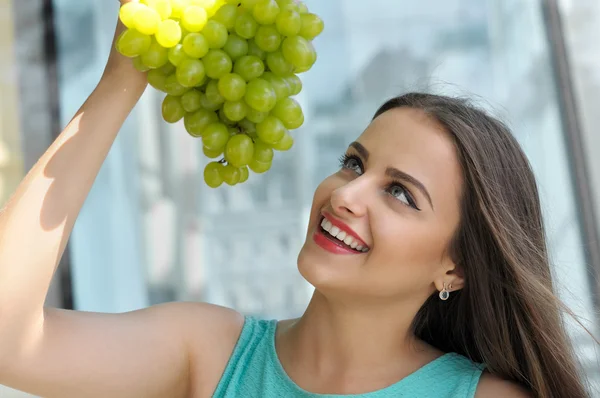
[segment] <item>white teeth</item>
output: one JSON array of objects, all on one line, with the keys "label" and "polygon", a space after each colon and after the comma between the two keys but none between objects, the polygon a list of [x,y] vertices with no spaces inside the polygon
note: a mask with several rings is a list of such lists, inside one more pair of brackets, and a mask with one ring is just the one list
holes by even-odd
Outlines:
[{"label": "white teeth", "polygon": [[335,226],[329,221],[326,219],[324,217],[321,223],[321,227],[331,235],[337,239],[341,241],[353,249],[362,252],[367,252],[368,248],[358,244],[356,240],[346,232],[341,230],[339,227]]},{"label": "white teeth", "polygon": [[321,224],[322,228],[328,232],[331,230],[332,226],[331,222],[325,219],[324,218]]}]

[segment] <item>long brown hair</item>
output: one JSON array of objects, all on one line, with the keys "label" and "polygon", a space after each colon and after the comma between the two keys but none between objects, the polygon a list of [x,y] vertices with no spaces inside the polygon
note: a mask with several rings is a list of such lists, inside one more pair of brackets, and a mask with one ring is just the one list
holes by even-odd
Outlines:
[{"label": "long brown hair", "polygon": [[374,118],[391,109],[402,107],[420,109],[443,126],[454,140],[463,171],[464,185],[461,202],[461,220],[449,249],[455,264],[462,269],[466,280],[464,288],[451,294],[447,301],[442,301],[434,294],[424,304],[414,319],[413,331],[416,336],[443,351],[459,353],[477,362],[485,363],[490,372],[504,379],[514,381],[528,388],[538,398],[581,398],[588,397],[573,349],[561,318],[561,309],[575,316],[556,296],[552,281],[537,185],[530,164],[515,138],[504,124],[472,105],[468,100],[421,93],[410,93],[389,100],[379,108]]}]

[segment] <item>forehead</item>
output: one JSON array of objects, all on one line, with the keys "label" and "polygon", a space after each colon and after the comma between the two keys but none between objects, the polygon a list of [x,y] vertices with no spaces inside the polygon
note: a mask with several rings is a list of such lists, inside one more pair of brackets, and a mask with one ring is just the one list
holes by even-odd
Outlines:
[{"label": "forehead", "polygon": [[415,177],[425,185],[434,200],[434,205],[450,193],[455,193],[458,198],[462,185],[462,174],[456,148],[450,134],[435,120],[420,110],[408,108],[396,108],[383,113],[374,120],[357,140],[370,152],[368,163],[369,167],[383,168],[394,167]]}]

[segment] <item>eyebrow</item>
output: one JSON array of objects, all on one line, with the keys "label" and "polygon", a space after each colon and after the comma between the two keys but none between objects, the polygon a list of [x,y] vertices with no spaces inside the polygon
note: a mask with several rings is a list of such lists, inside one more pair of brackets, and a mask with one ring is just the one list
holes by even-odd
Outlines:
[{"label": "eyebrow", "polygon": [[[432,209],[434,208],[431,197],[428,192],[425,186],[417,179],[409,174],[392,167],[388,167],[385,173],[388,177],[405,181],[416,187],[427,199]],[[358,152],[364,160],[365,162],[368,161],[369,155],[369,151],[361,144],[357,142],[353,142],[349,145]]]}]

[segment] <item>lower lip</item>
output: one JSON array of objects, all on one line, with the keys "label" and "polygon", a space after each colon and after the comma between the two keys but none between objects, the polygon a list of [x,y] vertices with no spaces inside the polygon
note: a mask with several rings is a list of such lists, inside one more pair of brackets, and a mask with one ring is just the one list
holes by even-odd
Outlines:
[{"label": "lower lip", "polygon": [[316,244],[322,248],[332,253],[337,254],[363,254],[344,246],[340,246],[343,244],[341,242],[338,244],[334,242],[325,236],[324,232],[323,232],[319,227],[315,233],[314,232],[313,238]]}]

